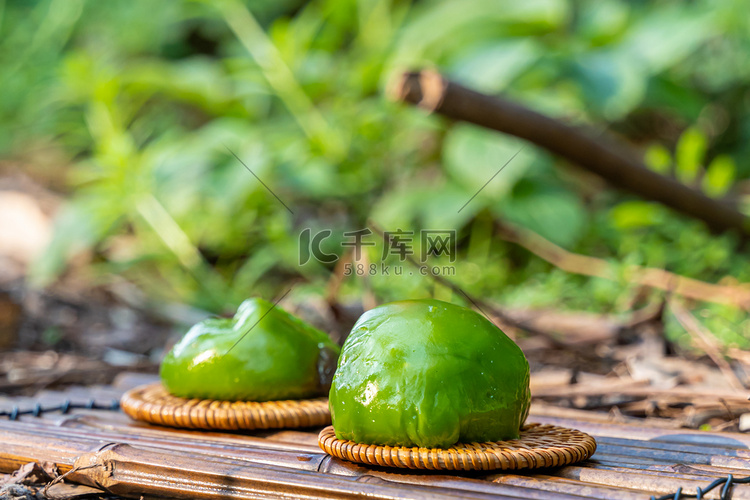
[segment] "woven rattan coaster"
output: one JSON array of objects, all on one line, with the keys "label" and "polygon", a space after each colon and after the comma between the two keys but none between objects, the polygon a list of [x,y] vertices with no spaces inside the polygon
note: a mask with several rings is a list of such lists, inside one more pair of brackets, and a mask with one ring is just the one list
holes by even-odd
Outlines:
[{"label": "woven rattan coaster", "polygon": [[307,400],[291,400],[260,402],[239,402],[180,398],[169,394],[160,382],[138,387],[125,393],[121,399],[121,408],[133,419],[159,425],[187,428],[234,430],[242,430],[307,427],[325,425],[331,422],[327,397]]},{"label": "woven rattan coaster", "polygon": [[319,446],[329,454],[345,460],[371,465],[416,469],[445,470],[506,470],[549,467],[566,465],[587,459],[596,451],[596,443],[594,438],[580,431],[551,425],[527,424],[523,428],[519,439],[505,441],[476,443],[459,443],[449,449],[441,449],[397,447],[361,444],[336,438],[333,427],[329,426],[322,430],[319,436]]}]

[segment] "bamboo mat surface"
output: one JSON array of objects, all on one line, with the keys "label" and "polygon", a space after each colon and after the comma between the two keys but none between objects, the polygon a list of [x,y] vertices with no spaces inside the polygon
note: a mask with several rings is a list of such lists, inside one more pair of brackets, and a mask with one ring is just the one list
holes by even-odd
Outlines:
[{"label": "bamboo mat surface", "polygon": [[[507,473],[440,473],[359,466],[325,455],[316,442],[321,427],[301,430],[256,431],[239,433],[173,429],[136,422],[119,411],[75,409],[64,415],[59,412],[20,416],[16,421],[0,416],[0,472],[9,473],[30,462],[54,462],[61,474],[68,473],[64,481],[87,485],[122,497],[142,498],[349,498],[358,496],[376,499],[427,498],[610,499],[642,499],[681,491],[693,494],[716,479],[728,476],[743,477],[750,475],[750,438],[747,434],[708,432],[660,427],[630,419],[625,423],[613,423],[607,414],[535,406],[528,421],[579,429],[595,437],[599,446],[591,460],[559,468]],[[65,400],[83,404],[93,399],[104,407],[132,387],[156,380],[151,376],[123,374],[109,387],[71,387],[61,391],[42,391],[33,398],[0,398],[0,411],[31,409],[38,403],[43,407],[62,404]],[[750,499],[750,484],[737,484],[731,488],[732,499]],[[719,487],[704,498],[720,498]]]}]

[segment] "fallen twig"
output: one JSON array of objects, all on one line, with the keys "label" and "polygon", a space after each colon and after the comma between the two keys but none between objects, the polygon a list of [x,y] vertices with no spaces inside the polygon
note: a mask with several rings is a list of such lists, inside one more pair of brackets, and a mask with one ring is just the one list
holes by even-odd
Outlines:
[{"label": "fallen twig", "polygon": [[745,387],[721,353],[715,339],[712,336],[698,320],[680,303],[676,300],[671,299],[669,303],[670,308],[677,320],[690,335],[694,341],[698,344],[717,366],[732,388],[744,391]]},{"label": "fallen twig", "polygon": [[532,395],[536,398],[552,399],[569,398],[580,396],[592,397],[616,395],[624,397],[647,398],[662,401],[666,403],[687,403],[725,400],[731,403],[740,403],[747,404],[747,397],[745,393],[741,393],[734,390],[719,390],[693,386],[684,386],[661,388],[650,386],[646,383],[624,381],[618,385],[614,383],[600,386],[574,384],[566,387],[555,387],[547,389],[539,389]]},{"label": "fallen twig", "polygon": [[[644,286],[669,292],[673,294],[701,301],[733,305],[750,311],[750,288],[712,284],[672,273],[661,269],[633,266],[628,269],[629,281]],[[544,260],[567,272],[617,281],[619,273],[613,265],[602,259],[569,252],[530,230],[516,226],[504,221],[496,223],[499,235],[506,240],[520,245]]]}]

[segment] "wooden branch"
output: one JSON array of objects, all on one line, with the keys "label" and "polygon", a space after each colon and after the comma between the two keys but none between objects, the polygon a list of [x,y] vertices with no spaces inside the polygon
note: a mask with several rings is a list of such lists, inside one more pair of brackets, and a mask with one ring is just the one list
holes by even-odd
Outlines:
[{"label": "wooden branch", "polygon": [[453,119],[468,122],[527,140],[600,176],[615,186],[631,192],[649,200],[657,201],[677,211],[703,221],[715,232],[735,230],[746,236],[750,234],[750,220],[727,204],[713,199],[674,180],[660,175],[644,166],[633,151],[609,137],[594,136],[581,129],[567,125],[520,105],[500,98],[483,94],[444,79],[435,72],[425,70],[420,72],[406,73],[389,89],[395,99],[414,104]]},{"label": "wooden branch", "polygon": [[[661,290],[692,299],[708,302],[732,305],[750,311],[750,288],[743,286],[716,285],[675,274],[661,269],[632,266],[629,270],[629,282]],[[504,221],[495,224],[501,238],[520,245],[544,260],[567,272],[618,281],[618,273],[616,267],[602,259],[569,252],[530,230],[516,226]]]}]

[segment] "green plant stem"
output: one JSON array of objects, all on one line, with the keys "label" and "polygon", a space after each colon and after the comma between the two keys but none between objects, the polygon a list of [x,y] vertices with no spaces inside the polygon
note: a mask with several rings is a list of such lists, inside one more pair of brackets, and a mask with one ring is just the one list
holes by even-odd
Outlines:
[{"label": "green plant stem", "polygon": [[309,138],[321,141],[324,145],[328,154],[337,159],[343,158],[345,147],[341,139],[341,135],[329,124],[304,91],[278,50],[252,14],[246,7],[236,0],[224,0],[215,3],[228,25],[258,65],[269,84],[288,109],[304,132]]}]

